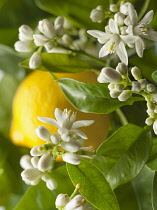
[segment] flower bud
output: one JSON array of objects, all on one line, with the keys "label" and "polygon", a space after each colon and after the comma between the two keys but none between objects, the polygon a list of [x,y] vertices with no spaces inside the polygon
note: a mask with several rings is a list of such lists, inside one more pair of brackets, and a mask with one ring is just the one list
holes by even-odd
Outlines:
[{"label": "flower bud", "polygon": [[40,126],[35,130],[38,137],[43,140],[46,141],[50,140],[50,134],[49,130],[45,127],[41,125],[42,126]]},{"label": "flower bud", "polygon": [[109,67],[104,67],[106,68],[103,68],[101,72],[104,76],[106,80],[106,81],[111,82],[118,82],[122,79],[120,74],[114,69]]},{"label": "flower bud", "polygon": [[46,42],[44,45],[45,48],[48,53],[54,48],[54,43],[50,42]]},{"label": "flower bud", "polygon": [[147,106],[149,110],[150,111],[154,111],[155,109],[155,104],[153,102],[149,101],[147,101]]},{"label": "flower bud", "polygon": [[[44,34],[48,39],[53,39],[56,35],[56,33],[53,25],[49,20],[45,19],[41,21],[39,21],[39,23],[38,28],[40,32]],[[39,46],[43,46],[41,45],[36,45]]]},{"label": "flower bud", "polygon": [[57,25],[63,26],[64,22],[64,17],[60,16],[59,16],[55,19],[54,24],[55,28]]},{"label": "flower bud", "polygon": [[73,140],[69,142],[62,142],[61,145],[62,148],[70,152],[77,152],[80,148],[81,146],[78,141],[74,140]]},{"label": "flower bud", "polygon": [[29,155],[23,155],[20,160],[20,164],[23,169],[33,168],[31,167],[33,167],[31,163],[31,156]]},{"label": "flower bud", "polygon": [[122,62],[117,64],[119,65],[116,67],[116,71],[120,73],[122,75],[126,75],[128,71],[128,67],[123,63]]},{"label": "flower bud", "polygon": [[141,89],[145,89],[148,83],[149,82],[145,79],[141,79],[138,81],[141,85]]},{"label": "flower bud", "polygon": [[114,16],[114,19],[117,25],[119,26],[123,26],[124,24],[125,15],[119,12],[120,13],[116,13]]},{"label": "flower bud", "polygon": [[64,133],[66,134],[61,135],[61,139],[65,142],[69,142],[71,140],[72,136],[72,134],[68,133]]},{"label": "flower bud", "polygon": [[28,168],[30,169],[25,169],[21,174],[22,178],[24,181],[28,181],[29,182],[38,180],[41,176],[41,173],[38,169],[34,168]]},{"label": "flower bud", "polygon": [[38,46],[44,46],[45,43],[49,40],[46,36],[38,34],[34,34],[36,35],[33,35],[35,45]]},{"label": "flower bud", "polygon": [[81,161],[81,157],[78,155],[70,153],[66,153],[62,155],[63,161],[67,162],[74,165],[79,165]]},{"label": "flower bud", "polygon": [[128,2],[125,3],[120,6],[120,12],[124,14],[124,15],[128,15],[128,7],[130,3]]},{"label": "flower bud", "polygon": [[120,92],[116,90],[111,90],[110,92],[110,96],[113,98],[118,98],[118,97],[120,94]]},{"label": "flower bud", "polygon": [[122,92],[118,97],[119,100],[122,101],[126,101],[132,94],[133,93],[129,90],[123,90]]},{"label": "flower bud", "polygon": [[17,41],[14,46],[16,51],[19,52],[31,52],[33,50],[33,46],[32,41],[27,41],[29,40],[25,41]]},{"label": "flower bud", "polygon": [[53,144],[55,145],[59,144],[61,139],[60,138],[57,133],[50,136],[50,137]]},{"label": "flower bud", "polygon": [[44,154],[43,154],[39,160],[38,165],[38,169],[43,172],[49,169],[50,169],[51,165],[52,158],[52,154],[46,154],[48,153]]},{"label": "flower bud", "polygon": [[118,10],[118,6],[115,4],[110,4],[110,6],[109,10],[112,12],[117,12]]},{"label": "flower bud", "polygon": [[153,129],[155,134],[157,135],[157,120],[155,120],[155,122],[153,124]]},{"label": "flower bud", "polygon": [[42,145],[38,145],[34,147],[30,150],[30,154],[33,156],[39,156],[43,155],[44,151],[39,149]]},{"label": "flower bud", "polygon": [[104,16],[104,12],[102,10],[94,9],[93,9],[90,14],[90,17],[93,22],[101,22],[103,20]]},{"label": "flower bud", "polygon": [[108,88],[111,92],[111,90],[115,90],[115,88],[116,84],[114,83],[110,83],[108,86]]},{"label": "flower bud", "polygon": [[31,158],[31,162],[34,168],[37,168],[38,166],[39,158],[36,156]]},{"label": "flower bud", "polygon": [[72,44],[72,39],[69,35],[65,34],[64,34],[62,38],[62,39],[64,43],[65,44],[69,46]]},{"label": "flower bud", "polygon": [[131,73],[135,79],[136,80],[140,80],[142,78],[140,69],[138,67],[134,67],[131,69]]},{"label": "flower bud", "polygon": [[154,84],[150,83],[148,84],[147,84],[146,88],[148,92],[152,92],[155,91],[156,88]]},{"label": "flower bud", "polygon": [[139,92],[141,90],[141,86],[139,82],[135,81],[132,82],[132,86],[131,90],[137,92]]},{"label": "flower bud", "polygon": [[56,207],[62,208],[66,206],[70,199],[68,195],[66,194],[59,194],[56,199],[55,203]]},{"label": "flower bud", "polygon": [[31,69],[35,69],[38,68],[41,63],[41,59],[42,59],[40,54],[39,54],[35,52],[35,54],[34,52],[29,61],[29,66]]},{"label": "flower bud", "polygon": [[131,21],[129,16],[127,16],[124,20],[125,25],[129,26],[132,25]]},{"label": "flower bud", "polygon": [[57,188],[57,181],[56,183],[55,179],[51,178],[47,181],[46,180],[46,185],[48,189],[53,190]]},{"label": "flower bud", "polygon": [[55,26],[55,29],[56,33],[58,36],[62,36],[64,33],[64,29],[62,25],[59,24]]},{"label": "flower bud", "polygon": [[124,88],[124,85],[122,84],[116,84],[115,86],[115,90],[119,92],[122,92]]},{"label": "flower bud", "polygon": [[150,117],[146,119],[145,122],[148,126],[152,125],[154,121],[154,119]]},{"label": "flower bud", "polygon": [[26,25],[22,25],[19,29],[19,39],[22,41],[32,40],[33,38],[33,31],[30,27]]},{"label": "flower bud", "polygon": [[127,32],[126,31],[128,27],[126,26],[122,26],[121,28],[120,26],[120,31],[121,35],[127,35]]},{"label": "flower bud", "polygon": [[84,200],[83,196],[79,195],[77,195],[67,204],[65,209],[68,210],[73,210],[85,203],[85,198]]},{"label": "flower bud", "polygon": [[97,78],[97,81],[100,83],[108,83],[105,78],[103,74],[100,73]]},{"label": "flower bud", "polygon": [[40,179],[38,179],[34,181],[31,181],[29,185],[37,185],[40,181]]},{"label": "flower bud", "polygon": [[47,172],[43,174],[42,173],[41,179],[46,182],[51,178],[49,174]]}]

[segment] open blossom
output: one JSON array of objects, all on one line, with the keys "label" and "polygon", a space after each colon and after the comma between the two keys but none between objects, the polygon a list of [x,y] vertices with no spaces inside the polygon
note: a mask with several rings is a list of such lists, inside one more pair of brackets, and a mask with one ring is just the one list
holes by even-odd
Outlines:
[{"label": "open blossom", "polygon": [[104,32],[97,30],[91,30],[87,31],[89,34],[99,39],[98,40],[101,44],[105,44],[101,49],[100,48],[99,57],[103,57],[106,56],[111,53],[117,53],[121,61],[127,65],[128,63],[128,57],[127,52],[125,46],[126,43],[131,43],[135,42],[137,38],[133,36],[127,35],[121,35],[117,24],[116,24],[115,20],[111,19],[109,21],[109,25],[106,29],[106,32]]},{"label": "open blossom", "polygon": [[92,120],[83,120],[74,122],[76,118],[76,114],[70,110],[69,111],[66,109],[62,112],[60,109],[56,108],[55,111],[55,116],[56,120],[55,120],[51,118],[42,117],[38,117],[39,120],[46,123],[51,124],[59,128],[59,131],[61,134],[65,134],[69,132],[70,131],[74,132],[76,134],[82,138],[85,139],[88,137],[82,132],[83,131],[77,130],[77,128],[91,125],[94,121]]}]

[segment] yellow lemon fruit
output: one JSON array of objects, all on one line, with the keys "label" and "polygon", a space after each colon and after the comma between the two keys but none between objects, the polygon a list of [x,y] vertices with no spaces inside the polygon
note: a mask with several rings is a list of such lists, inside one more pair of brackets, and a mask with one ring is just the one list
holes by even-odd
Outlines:
[{"label": "yellow lemon fruit", "polygon": [[[58,84],[48,72],[34,71],[26,77],[18,88],[13,101],[13,116],[11,124],[10,132],[10,136],[14,144],[31,148],[37,145],[43,144],[46,142],[40,139],[39,139],[35,132],[35,130],[39,125],[43,125],[50,130],[51,134],[57,133],[57,128],[55,126],[48,124],[42,122],[37,119],[37,116],[44,117],[54,118],[54,111],[56,107],[63,111],[65,108],[70,109],[75,112],[77,112],[77,116],[76,120],[93,120],[95,121],[91,126],[79,128],[87,135],[88,139],[85,142],[85,146],[92,146],[96,149],[105,138],[109,129],[109,116],[104,114],[83,113],[75,109],[68,101],[62,92]],[[71,73],[56,73],[55,75],[59,78],[71,78],[81,82],[96,83],[97,81],[97,77],[94,73],[90,71],[85,71],[87,72],[73,74]]]}]

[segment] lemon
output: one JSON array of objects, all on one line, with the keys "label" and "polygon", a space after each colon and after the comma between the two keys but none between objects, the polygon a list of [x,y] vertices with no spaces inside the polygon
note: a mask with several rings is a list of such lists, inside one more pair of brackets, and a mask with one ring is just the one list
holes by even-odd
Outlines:
[{"label": "lemon", "polygon": [[[44,144],[45,142],[37,137],[35,130],[39,125],[43,125],[50,130],[51,134],[56,133],[57,129],[55,126],[43,123],[37,119],[37,116],[44,117],[54,118],[54,111],[56,107],[63,111],[66,108],[71,110],[77,112],[77,120],[92,120],[96,121],[89,127],[79,128],[87,135],[88,139],[85,142],[85,146],[92,146],[96,149],[105,138],[109,129],[109,116],[104,114],[83,113],[75,109],[68,101],[62,92],[58,84],[52,77],[48,72],[34,71],[25,78],[17,90],[13,102],[13,116],[11,124],[10,132],[10,136],[14,144],[26,147],[31,148],[37,145]],[[96,77],[94,73],[90,71],[85,71],[87,72],[73,74],[67,73],[56,73],[55,75],[59,78],[71,78],[83,82],[93,83],[97,82]]]}]

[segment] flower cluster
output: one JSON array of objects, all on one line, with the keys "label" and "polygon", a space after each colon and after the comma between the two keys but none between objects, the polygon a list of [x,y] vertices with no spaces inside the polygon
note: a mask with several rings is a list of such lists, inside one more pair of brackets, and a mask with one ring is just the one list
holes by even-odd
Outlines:
[{"label": "flower cluster", "polygon": [[47,19],[46,19],[39,21],[38,28],[40,34],[34,34],[33,30],[28,26],[26,25],[22,25],[19,29],[19,42],[18,40],[15,44],[15,50],[19,52],[31,52],[35,50],[38,46],[38,50],[35,52],[33,54],[30,59],[29,63],[29,67],[32,69],[34,69],[38,67],[40,65],[41,61],[41,52],[44,47],[49,54],[53,49],[57,43],[57,40],[64,34],[64,30],[63,26],[64,22],[64,18],[60,16],[55,19],[54,24],[53,24]]},{"label": "flower cluster", "polygon": [[[66,109],[62,112],[60,109],[56,108],[55,113],[56,120],[49,118],[42,117],[38,117],[39,120],[46,123],[51,124],[58,127],[58,133],[51,134],[47,128],[43,126],[39,126],[36,130],[38,137],[46,142],[45,144],[36,146],[31,149],[30,154],[34,157],[26,156],[22,157],[21,162],[21,166],[25,169],[21,174],[24,181],[28,184],[34,185],[38,183],[41,179],[45,181],[48,188],[52,190],[56,188],[57,185],[54,179],[49,176],[49,170],[53,169],[55,162],[56,158],[60,156],[66,162],[76,165],[80,164],[82,158],[87,158],[91,159],[90,155],[94,155],[92,147],[82,147],[87,136],[81,131],[77,129],[83,126],[87,126],[91,125],[94,121],[90,120],[75,121],[76,117],[76,114],[70,110],[69,111]],[[62,151],[59,149],[62,148]]]},{"label": "flower cluster", "polygon": [[130,80],[129,75],[128,67],[123,63],[119,63],[115,69],[108,67],[103,68],[100,73],[98,77],[98,82],[103,83],[110,83],[108,86],[110,92],[110,96],[113,98],[117,98],[121,101],[126,101],[133,94],[138,94],[144,97],[147,103],[147,112],[149,116],[146,120],[145,122],[148,126],[153,124],[153,128],[156,135],[157,133],[157,90],[154,84],[147,81],[147,79],[143,78],[140,69],[136,67],[131,68],[131,74],[134,79],[134,81]]},{"label": "flower cluster", "polygon": [[96,37],[101,44],[104,44],[99,53],[99,57],[103,57],[108,55],[109,54],[114,53],[118,53],[117,54],[121,61],[127,65],[128,65],[128,57],[126,49],[126,46],[130,48],[135,48],[136,52],[137,52],[138,56],[142,57],[145,46],[144,38],[147,39],[154,41],[157,41],[157,32],[153,31],[151,27],[149,25],[152,20],[154,15],[153,11],[149,11],[143,18],[139,23],[137,13],[133,6],[130,2],[126,2],[121,5],[120,8],[119,12],[115,13],[114,18],[115,19],[109,19],[109,23],[105,28],[105,32],[104,32],[97,30],[88,30],[87,32],[94,37]]}]

